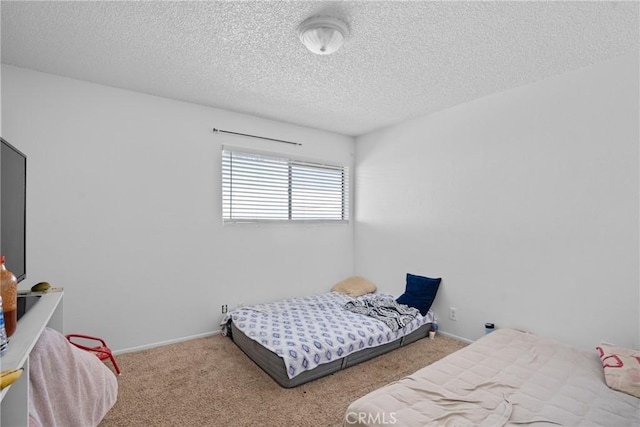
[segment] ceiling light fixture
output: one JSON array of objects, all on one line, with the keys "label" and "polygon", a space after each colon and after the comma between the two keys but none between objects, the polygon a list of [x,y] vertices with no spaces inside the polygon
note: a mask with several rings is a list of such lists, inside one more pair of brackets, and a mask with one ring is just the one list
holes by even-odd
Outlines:
[{"label": "ceiling light fixture", "polygon": [[343,22],[335,18],[324,16],[318,16],[309,18],[302,22],[297,29],[300,40],[311,52],[321,55],[327,55],[336,51],[341,47],[349,33],[347,25]]}]

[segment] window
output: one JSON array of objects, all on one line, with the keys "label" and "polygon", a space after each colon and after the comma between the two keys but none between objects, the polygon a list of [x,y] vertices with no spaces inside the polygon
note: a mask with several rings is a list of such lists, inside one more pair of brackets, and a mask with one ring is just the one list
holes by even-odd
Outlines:
[{"label": "window", "polygon": [[222,155],[222,188],[223,222],[294,221],[348,221],[348,167],[335,166],[224,148]]}]

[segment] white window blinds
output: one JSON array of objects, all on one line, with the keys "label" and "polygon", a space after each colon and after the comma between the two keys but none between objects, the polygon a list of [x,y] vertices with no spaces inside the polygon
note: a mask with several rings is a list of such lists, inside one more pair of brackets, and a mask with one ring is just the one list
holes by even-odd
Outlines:
[{"label": "white window blinds", "polygon": [[224,222],[293,221],[348,221],[348,168],[248,152],[224,148],[222,154],[222,192],[223,218]]}]

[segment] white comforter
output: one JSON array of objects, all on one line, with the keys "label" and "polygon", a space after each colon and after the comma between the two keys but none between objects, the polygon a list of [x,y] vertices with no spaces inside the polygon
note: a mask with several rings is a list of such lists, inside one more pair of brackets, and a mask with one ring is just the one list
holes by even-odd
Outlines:
[{"label": "white comforter", "polygon": [[[304,371],[310,370],[323,363],[327,363],[363,349],[378,346],[398,339],[412,332],[426,323],[432,322],[433,314],[429,311],[426,316],[418,315],[413,321],[397,331],[393,331],[382,322],[367,316],[348,311],[343,308],[345,303],[354,299],[338,292],[333,292],[325,294],[289,299],[272,303],[249,306],[234,310],[229,314],[235,325],[248,337],[258,342],[284,359],[288,377],[292,378]],[[360,298],[371,298],[370,294]]]},{"label": "white comforter", "polygon": [[346,411],[344,426],[358,425],[375,426],[393,424],[404,427],[419,426],[487,426],[522,425],[603,426],[640,426],[640,399],[608,388],[604,380],[602,364],[595,350],[589,352],[571,347],[550,339],[510,329],[500,329],[480,339],[474,343],[400,380],[374,391],[352,403]]}]

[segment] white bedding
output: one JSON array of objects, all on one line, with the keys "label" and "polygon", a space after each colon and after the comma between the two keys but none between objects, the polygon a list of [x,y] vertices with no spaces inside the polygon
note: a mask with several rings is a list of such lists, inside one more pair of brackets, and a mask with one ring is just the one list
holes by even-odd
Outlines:
[{"label": "white bedding", "polygon": [[374,391],[352,403],[345,413],[344,426],[358,425],[375,426],[394,424],[401,426],[496,426],[511,425],[616,426],[640,426],[640,399],[608,388],[604,380],[602,364],[595,350],[590,352],[570,347],[551,339],[509,329],[500,329],[483,337],[474,343],[428,366],[401,380]]},{"label": "white bedding", "polygon": [[[433,314],[429,311],[426,316],[418,315],[412,322],[397,331],[393,331],[382,322],[367,316],[348,311],[343,308],[345,303],[354,299],[338,292],[331,292],[325,294],[289,299],[276,302],[245,307],[233,311],[229,314],[235,325],[249,338],[261,344],[284,359],[288,377],[292,378],[323,363],[327,363],[363,349],[379,346],[407,335],[426,323],[432,322]],[[371,295],[359,298],[371,298]]]}]

